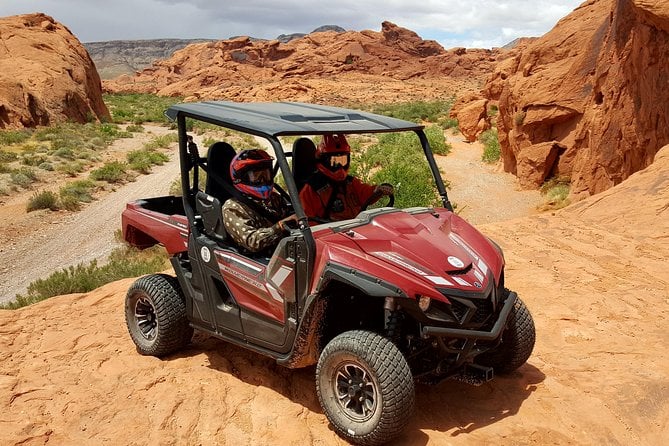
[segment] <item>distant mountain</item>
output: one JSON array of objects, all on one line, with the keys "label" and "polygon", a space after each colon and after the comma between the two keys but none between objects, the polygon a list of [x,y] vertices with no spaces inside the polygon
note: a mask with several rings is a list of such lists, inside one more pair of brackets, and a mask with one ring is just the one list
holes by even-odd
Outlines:
[{"label": "distant mountain", "polygon": [[[123,40],[83,43],[95,64],[101,79],[112,79],[123,74],[132,74],[150,66],[157,60],[170,58],[174,52],[194,43],[209,42],[216,41],[212,39],[154,39],[150,40]],[[295,33],[291,34],[281,34],[275,39],[285,44],[291,40],[308,35],[304,33]],[[328,31],[345,32],[345,29],[335,25],[325,25],[317,28],[311,32],[323,32]],[[251,41],[260,41],[265,40],[251,37]]]},{"label": "distant mountain", "polygon": [[132,74],[149,66],[156,60],[169,58],[176,51],[185,47],[190,44],[213,41],[205,39],[154,39],[150,40],[123,40],[100,42],[91,42],[83,44],[94,62],[101,79],[111,79],[123,74]]}]

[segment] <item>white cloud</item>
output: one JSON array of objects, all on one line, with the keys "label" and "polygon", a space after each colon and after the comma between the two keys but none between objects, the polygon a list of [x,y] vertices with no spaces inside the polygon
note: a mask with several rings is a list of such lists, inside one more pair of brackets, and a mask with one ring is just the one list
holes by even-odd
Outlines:
[{"label": "white cloud", "polygon": [[343,0],[325,3],[315,0],[248,0],[244,1],[188,0],[23,0],[11,2],[3,1],[0,5],[0,16],[43,11],[67,26],[81,41],[157,38],[207,38],[222,39],[237,35],[249,35],[261,38],[273,38],[281,34],[300,32],[306,33],[322,25],[337,25],[350,30],[380,30],[381,21],[387,20],[414,31],[423,38],[438,40],[446,49],[455,46],[478,47],[500,46],[518,37],[543,35],[579,4],[580,0],[516,0],[506,1],[484,0],[424,0],[420,2],[405,0]]}]

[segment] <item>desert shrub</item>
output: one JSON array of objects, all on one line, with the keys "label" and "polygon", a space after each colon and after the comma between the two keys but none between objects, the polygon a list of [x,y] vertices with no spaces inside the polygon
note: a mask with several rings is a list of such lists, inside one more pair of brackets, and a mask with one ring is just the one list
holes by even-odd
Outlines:
[{"label": "desert shrub", "polygon": [[42,155],[24,155],[21,160],[21,163],[28,166],[38,166],[41,164],[45,163],[48,159],[46,156]]},{"label": "desert shrub", "polygon": [[29,140],[32,134],[32,131],[28,129],[22,130],[0,130],[0,145],[6,145],[19,144]]},{"label": "desert shrub", "polygon": [[497,162],[500,158],[501,154],[501,150],[498,138],[498,133],[496,128],[492,128],[485,131],[480,134],[478,140],[483,144],[484,148],[482,160],[487,163],[493,163]]},{"label": "desert shrub", "polygon": [[18,159],[18,155],[15,153],[3,150],[0,150],[0,162],[6,163],[15,161]]},{"label": "desert shrub", "polygon": [[97,181],[105,181],[109,183],[118,183],[127,180],[126,168],[127,164],[117,161],[106,163],[101,167],[90,172],[90,178]]},{"label": "desert shrub", "polygon": [[169,265],[163,249],[158,247],[141,252],[135,248],[125,247],[114,250],[110,256],[108,263],[100,266],[95,259],[86,265],[82,263],[55,272],[45,279],[38,279],[29,285],[26,295],[18,295],[15,301],[5,305],[5,309],[15,309],[38,302],[51,297],[66,294],[87,292],[95,289],[103,285],[123,278],[134,277],[157,272],[166,269]]},{"label": "desert shrub", "polygon": [[184,98],[174,97],[161,97],[153,94],[119,93],[103,95],[103,99],[109,110],[114,123],[123,123],[130,122],[136,124],[141,124],[147,122],[166,123],[170,122],[163,113],[167,108],[175,103],[182,102]]},{"label": "desert shrub", "polygon": [[12,168],[3,162],[0,162],[0,174],[5,173],[10,173],[14,170]]},{"label": "desert shrub", "polygon": [[372,108],[372,112],[409,121],[419,123],[425,121],[437,123],[440,118],[448,115],[453,103],[453,99],[446,101],[421,101],[389,104],[377,105]]},{"label": "desert shrub", "polygon": [[544,197],[544,203],[542,207],[544,210],[553,209],[560,209],[571,203],[568,197],[570,192],[570,179],[561,177],[559,178],[554,177],[547,181],[541,186],[540,191]]},{"label": "desert shrub", "polygon": [[516,126],[522,126],[526,117],[526,112],[524,111],[520,111],[514,114],[514,122]]},{"label": "desert shrub", "polygon": [[[395,187],[395,207],[402,208],[417,206],[430,206],[439,204],[439,199],[431,172],[420,146],[418,138],[415,134],[408,132],[390,133],[379,135],[378,142],[361,151],[354,151],[354,158],[351,163],[351,174],[359,177],[362,181],[375,184],[390,183]],[[385,200],[380,200],[385,204]]]},{"label": "desert shrub", "polygon": [[127,160],[130,168],[144,174],[148,174],[151,170],[151,166],[156,165],[161,165],[170,160],[169,157],[165,154],[152,150],[142,149],[132,151],[127,154]]},{"label": "desert shrub", "polygon": [[447,155],[452,150],[452,146],[446,141],[442,127],[436,125],[426,126],[425,133],[433,153],[440,155]]},{"label": "desert shrub", "polygon": [[42,191],[40,192],[36,192],[29,200],[27,204],[26,211],[29,212],[42,209],[49,209],[53,211],[58,210],[58,197],[54,192],[50,191]]},{"label": "desert shrub", "polygon": [[73,160],[75,159],[74,150],[70,147],[60,147],[53,152],[53,155],[60,158],[69,160]]},{"label": "desert shrub", "polygon": [[78,173],[84,172],[85,164],[79,161],[74,161],[72,162],[65,163],[57,166],[57,170],[71,177],[76,177]]},{"label": "desert shrub", "polygon": [[436,122],[444,129],[457,129],[459,125],[459,121],[455,118],[447,117],[442,117]]},{"label": "desert shrub", "polygon": [[163,148],[167,148],[174,142],[178,141],[178,136],[175,132],[167,135],[158,136],[154,138],[150,141],[144,144],[143,148],[146,150],[154,150]]},{"label": "desert shrub", "polygon": [[42,170],[49,171],[53,171],[54,169],[54,165],[48,162],[44,162],[40,164],[39,164],[38,168]]},{"label": "desert shrub", "polygon": [[25,188],[29,186],[34,182],[37,181],[37,176],[34,170],[30,168],[26,167],[21,167],[23,168],[13,170],[10,173],[11,182],[16,185]]},{"label": "desert shrub", "polygon": [[128,132],[135,133],[140,133],[144,132],[144,127],[140,124],[131,124],[126,127],[126,131]]},{"label": "desert shrub", "polygon": [[78,202],[91,202],[93,198],[92,196],[92,192],[95,187],[95,183],[90,180],[78,180],[69,183],[60,188],[59,193],[61,201],[69,200],[69,198],[72,198]]}]

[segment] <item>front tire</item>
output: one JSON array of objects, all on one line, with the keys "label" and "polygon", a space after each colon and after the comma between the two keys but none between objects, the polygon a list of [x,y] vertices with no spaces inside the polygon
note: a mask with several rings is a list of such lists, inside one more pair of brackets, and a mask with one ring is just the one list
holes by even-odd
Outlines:
[{"label": "front tire", "polygon": [[328,419],[338,434],[348,440],[360,445],[376,445],[386,443],[400,434],[407,425],[413,411],[415,395],[413,378],[409,367],[403,355],[391,341],[373,332],[361,331],[349,331],[339,335],[329,342],[320,356],[316,371],[316,386],[320,403]]},{"label": "front tire", "polygon": [[127,293],[125,303],[125,311],[126,323],[129,333],[139,352],[144,355],[159,356],[167,355],[178,351],[190,342],[194,330],[189,326],[183,294],[176,278],[162,274],[156,274],[141,277],[132,284]]},{"label": "front tire", "polygon": [[503,333],[500,345],[494,349],[479,355],[476,359],[477,363],[484,366],[493,367],[495,374],[507,374],[512,372],[524,364],[529,358],[533,350],[536,336],[534,323],[531,315],[527,307],[521,299],[517,298],[508,320],[507,325]]}]

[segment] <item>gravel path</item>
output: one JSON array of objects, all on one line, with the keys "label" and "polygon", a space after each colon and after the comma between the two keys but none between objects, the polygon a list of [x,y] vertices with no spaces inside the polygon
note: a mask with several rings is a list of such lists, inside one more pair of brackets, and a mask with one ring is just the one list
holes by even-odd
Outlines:
[{"label": "gravel path", "polygon": [[483,146],[478,142],[472,143],[465,142],[461,134],[455,135],[448,134],[447,139],[454,149],[446,156],[436,156],[437,162],[442,172],[442,177],[450,182],[449,198],[456,207],[456,212],[471,223],[480,224],[508,220],[537,213],[537,206],[543,202],[541,194],[536,190],[521,190],[517,179],[514,175],[502,171],[501,166],[497,164],[491,165],[481,161]]},{"label": "gravel path", "polygon": [[[179,170],[178,157],[175,149],[170,154],[171,160],[161,166],[154,166],[151,174],[139,176],[136,181],[128,183],[84,207],[81,211],[73,213],[60,213],[48,216],[54,217],[30,234],[23,234],[19,237],[14,238],[11,244],[3,246],[0,270],[0,281],[3,285],[0,297],[0,303],[12,300],[16,295],[25,293],[29,284],[39,278],[46,278],[54,271],[81,263],[87,263],[95,259],[99,261],[106,259],[113,249],[121,244],[114,239],[114,232],[121,228],[120,215],[128,201],[140,198],[166,195],[173,180],[178,176]],[[135,148],[141,147],[141,142],[129,140],[118,140],[117,144]],[[152,134],[163,134],[169,131],[165,128],[151,126]],[[32,215],[28,214],[24,218],[36,220]],[[119,147],[117,151],[124,151],[126,147]],[[50,211],[40,211],[49,214]]]}]

